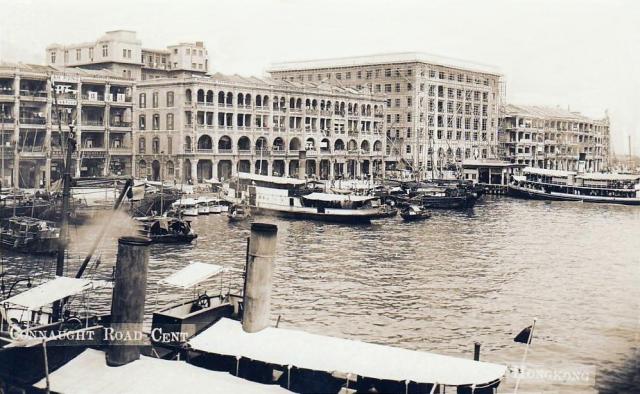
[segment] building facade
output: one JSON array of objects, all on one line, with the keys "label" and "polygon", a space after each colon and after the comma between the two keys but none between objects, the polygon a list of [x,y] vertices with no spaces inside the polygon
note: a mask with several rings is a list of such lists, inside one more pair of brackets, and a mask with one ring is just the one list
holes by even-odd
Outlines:
[{"label": "building facade", "polygon": [[208,74],[208,53],[202,42],[184,43],[169,46],[165,49],[145,49],[134,31],[122,30],[108,31],[96,41],[69,45],[51,44],[46,49],[46,64],[51,66],[64,67],[81,67],[87,69],[107,69],[124,78],[139,80],[162,78],[184,74]]},{"label": "building facade", "polygon": [[136,175],[141,178],[197,183],[212,179],[226,179],[240,172],[250,172],[268,175],[333,179],[374,176],[382,176],[385,149],[383,101],[371,94],[325,84],[293,82],[215,74],[209,77],[168,78],[142,81],[137,84],[135,137]]},{"label": "building facade", "polygon": [[500,154],[497,138],[499,111],[501,100],[501,75],[492,67],[417,53],[401,53],[358,57],[274,64],[269,70],[273,78],[290,81],[323,81],[339,86],[345,86],[370,92],[384,100],[386,109],[386,159],[388,168],[402,167],[434,174],[461,163],[464,159],[489,158],[498,158]]},{"label": "building facade", "polygon": [[557,108],[514,105],[509,104],[504,107],[501,123],[500,140],[503,145],[508,159],[513,163],[540,168],[591,172],[607,170],[610,166],[609,160],[610,150],[610,133],[608,116],[603,119],[592,119],[578,113]]},{"label": "building facade", "polygon": [[133,105],[132,100],[134,87],[132,82],[108,71],[85,70],[47,66],[3,63],[0,67],[0,144],[2,148],[0,161],[2,184],[25,188],[45,187],[61,177],[63,161],[58,121],[58,114],[62,114],[62,130],[67,131],[69,122],[74,122],[78,148],[73,157],[72,168],[74,176],[99,176],[132,174],[132,129]]}]

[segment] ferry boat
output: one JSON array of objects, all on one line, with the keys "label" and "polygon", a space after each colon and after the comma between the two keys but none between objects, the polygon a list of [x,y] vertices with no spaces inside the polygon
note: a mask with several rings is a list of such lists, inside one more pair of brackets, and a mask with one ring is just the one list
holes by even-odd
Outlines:
[{"label": "ferry boat", "polygon": [[395,216],[398,210],[381,203],[379,198],[375,196],[361,196],[323,193],[306,187],[306,181],[298,179],[245,173],[239,173],[237,179],[228,190],[232,202],[241,203],[247,200],[252,212],[277,215],[283,217],[347,223],[367,223],[372,220]]},{"label": "ferry boat", "polygon": [[187,198],[185,199],[181,199],[173,203],[172,207],[178,210],[182,210],[182,215],[187,216],[198,216],[198,201],[192,198]]},{"label": "ferry boat", "polygon": [[60,240],[60,229],[52,222],[30,217],[21,217],[17,216],[3,221],[0,231],[1,244],[2,248],[23,253],[52,255],[57,253]]},{"label": "ferry boat", "polygon": [[629,205],[640,205],[640,174],[587,173],[579,174],[571,171],[553,170],[528,167],[523,170],[523,175],[515,175],[509,185],[509,195],[516,197],[531,199],[577,201],[600,203],[609,203]]}]

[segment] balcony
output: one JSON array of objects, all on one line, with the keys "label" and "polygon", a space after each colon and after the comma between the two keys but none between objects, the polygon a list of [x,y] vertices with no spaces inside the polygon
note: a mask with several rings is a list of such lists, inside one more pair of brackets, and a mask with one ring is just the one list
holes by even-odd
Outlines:
[{"label": "balcony", "polygon": [[104,121],[102,120],[98,120],[82,119],[81,124],[82,126],[95,127],[104,127]]},{"label": "balcony", "polygon": [[37,90],[31,90],[21,89],[19,93],[20,93],[20,98],[23,99],[41,101],[46,101],[48,95],[47,91]]},{"label": "balcony", "polygon": [[257,111],[268,111],[271,109],[267,106],[256,106],[255,109]]},{"label": "balcony", "polygon": [[218,153],[221,154],[228,155],[233,154],[233,149],[218,149]]},{"label": "balcony", "polygon": [[110,125],[111,127],[122,128],[131,128],[132,126],[132,122],[127,122],[115,120],[111,120]]},{"label": "balcony", "polygon": [[251,155],[252,151],[251,149],[238,149],[238,154],[241,155]]},{"label": "balcony", "polygon": [[82,100],[92,103],[97,104],[104,104],[104,96],[103,94],[99,94],[96,92],[89,92],[91,93],[81,95]]},{"label": "balcony", "polygon": [[213,148],[202,148],[198,147],[197,149],[197,153],[208,154],[213,154]]},{"label": "balcony", "polygon": [[14,96],[14,92],[13,88],[6,86],[0,86],[0,98],[4,98],[8,99],[13,100]]},{"label": "balcony", "polygon": [[132,154],[133,152],[131,147],[129,146],[117,145],[119,146],[113,145],[112,144],[109,148],[109,152],[113,154]]},{"label": "balcony", "polygon": [[23,125],[46,125],[47,121],[48,120],[44,117],[39,117],[21,116],[19,120],[20,124]]},{"label": "balcony", "polygon": [[14,122],[14,118],[9,116],[2,116],[0,113],[0,123],[7,124],[13,124]]}]

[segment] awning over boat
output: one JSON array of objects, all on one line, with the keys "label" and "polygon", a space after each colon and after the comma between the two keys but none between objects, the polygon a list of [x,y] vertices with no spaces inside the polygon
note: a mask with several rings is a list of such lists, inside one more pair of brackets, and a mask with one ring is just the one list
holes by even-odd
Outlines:
[{"label": "awning over boat", "polygon": [[580,178],[586,180],[592,180],[613,181],[629,181],[640,180],[640,174],[625,174],[603,173],[586,173],[579,175],[575,178]]},{"label": "awning over boat", "polygon": [[523,169],[523,173],[533,174],[538,175],[556,177],[566,177],[570,175],[576,175],[576,172],[571,171],[555,170],[541,168],[527,167]]},{"label": "awning over boat", "polygon": [[0,304],[6,304],[23,306],[30,310],[36,310],[44,306],[49,305],[56,301],[75,295],[87,290],[108,286],[108,282],[66,277],[56,277],[56,278],[12,297],[1,302]]},{"label": "awning over boat", "polygon": [[[213,371],[191,365],[181,361],[164,360],[141,355],[140,359],[119,367],[110,367],[106,365],[104,352],[92,349],[87,349],[75,358],[49,375],[50,391],[69,394],[78,393],[142,393],[146,392],[163,393],[197,392],[206,393],[286,393],[290,392],[278,386],[255,383],[250,381],[235,377],[226,372]],[[41,389],[46,389],[46,377],[34,385]]]},{"label": "awning over boat", "polygon": [[166,278],[162,279],[161,282],[175,287],[188,288],[193,286],[225,270],[222,266],[198,262],[192,262],[191,264],[176,272]]},{"label": "awning over boat", "polygon": [[293,178],[282,177],[262,175],[249,173],[239,172],[238,177],[239,179],[252,180],[272,183],[276,184],[289,185],[301,185],[306,183],[306,181],[301,179]]},{"label": "awning over boat", "polygon": [[435,383],[449,385],[463,385],[489,383],[502,378],[506,372],[506,366],[386,346],[339,338],[317,335],[295,330],[270,327],[256,333],[246,333],[239,322],[224,318],[189,341],[192,349],[208,353],[240,357],[285,366],[290,366],[331,373],[336,372],[356,374],[364,377],[400,381],[406,380],[421,383]]},{"label": "awning over boat", "polygon": [[366,196],[337,194],[321,193],[314,192],[309,194],[302,197],[306,200],[323,201],[335,201],[339,202],[344,201],[365,201],[378,198],[374,196]]}]

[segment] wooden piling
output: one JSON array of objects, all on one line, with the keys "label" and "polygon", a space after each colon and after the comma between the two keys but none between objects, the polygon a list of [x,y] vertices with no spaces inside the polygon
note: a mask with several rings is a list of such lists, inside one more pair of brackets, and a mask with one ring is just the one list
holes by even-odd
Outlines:
[{"label": "wooden piling", "polygon": [[150,239],[140,237],[123,237],[118,240],[118,248],[115,272],[115,285],[113,291],[111,311],[111,323],[106,336],[109,341],[107,352],[107,365],[112,366],[121,366],[140,358],[140,346],[142,342],[142,329],[146,291],[149,250]]},{"label": "wooden piling", "polygon": [[479,361],[480,359],[480,349],[481,345],[479,342],[475,342],[474,345],[474,359],[475,361]]},{"label": "wooden piling", "polygon": [[277,235],[277,226],[272,224],[258,223],[252,223],[246,271],[244,301],[244,309],[242,321],[243,330],[250,333],[257,332],[269,326],[270,306],[275,254]]}]

